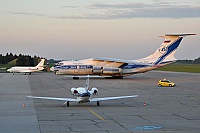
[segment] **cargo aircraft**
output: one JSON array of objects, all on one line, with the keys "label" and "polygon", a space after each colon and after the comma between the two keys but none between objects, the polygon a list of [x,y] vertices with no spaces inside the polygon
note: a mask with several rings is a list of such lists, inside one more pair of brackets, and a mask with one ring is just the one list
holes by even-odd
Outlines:
[{"label": "cargo aircraft", "polygon": [[[55,74],[76,75],[94,75],[107,76],[111,76],[112,78],[116,78],[121,79],[125,76],[129,76],[133,74],[142,73],[161,67],[174,62],[176,61],[174,55],[180,43],[185,36],[195,35],[197,34],[165,34],[167,35],[159,36],[164,38],[164,42],[160,45],[154,53],[144,58],[143,58],[136,60],[126,60],[110,58],[95,58],[87,59],[76,61],[64,61],[60,62],[50,69],[50,70],[55,72]],[[75,80],[78,77],[74,77]]]},{"label": "cargo aircraft", "polygon": [[18,73],[24,73],[26,76],[26,73],[29,73],[31,76],[31,73],[38,71],[40,71],[44,69],[44,65],[45,59],[41,59],[41,60],[38,65],[33,67],[27,66],[18,66],[12,67],[6,71],[12,72],[14,76],[14,73],[20,72]]},{"label": "cargo aircraft", "polygon": [[[43,97],[31,96],[27,96],[27,98],[39,99],[54,100],[60,101],[64,101],[66,102],[62,105],[65,106],[65,105],[69,106],[69,102],[87,103],[90,102],[97,102],[97,106],[98,106],[101,104],[98,102],[103,101],[110,100],[114,100],[128,98],[133,98],[139,96],[137,95],[123,96],[111,97],[95,98],[94,99],[94,95],[97,95],[98,93],[98,89],[94,87],[89,90],[89,78],[92,77],[99,77],[97,76],[92,76],[86,75],[88,76],[78,76],[80,77],[84,77],[88,78],[86,80],[86,85],[84,87],[72,88],[71,87],[71,92],[73,96],[76,96],[76,98],[63,98],[47,97]],[[93,97],[90,96],[93,95]]]}]

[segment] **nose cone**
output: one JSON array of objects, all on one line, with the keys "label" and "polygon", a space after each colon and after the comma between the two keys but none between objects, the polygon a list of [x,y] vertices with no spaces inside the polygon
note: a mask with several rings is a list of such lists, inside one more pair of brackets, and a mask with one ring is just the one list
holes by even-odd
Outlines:
[{"label": "nose cone", "polygon": [[10,69],[6,70],[9,72],[12,70]]},{"label": "nose cone", "polygon": [[53,66],[52,68],[51,66],[50,71],[54,71],[55,70]]}]

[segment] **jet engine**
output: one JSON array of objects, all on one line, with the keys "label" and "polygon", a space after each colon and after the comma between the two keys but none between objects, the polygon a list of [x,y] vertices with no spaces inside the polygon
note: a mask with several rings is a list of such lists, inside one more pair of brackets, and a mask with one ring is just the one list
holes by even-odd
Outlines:
[{"label": "jet engine", "polygon": [[121,73],[122,69],[121,68],[111,67],[105,67],[97,66],[93,66],[92,71],[93,74],[117,74]]},{"label": "jet engine", "polygon": [[93,66],[92,71],[93,74],[102,74],[103,72],[103,67],[99,66]]},{"label": "jet engine", "polygon": [[98,89],[94,87],[90,90],[92,91],[89,91],[90,94],[97,95],[98,93]]},{"label": "jet engine", "polygon": [[117,74],[121,73],[122,69],[121,68],[107,67],[103,67],[103,74]]},{"label": "jet engine", "polygon": [[78,92],[77,88],[71,88],[71,93],[74,95],[78,94]]}]

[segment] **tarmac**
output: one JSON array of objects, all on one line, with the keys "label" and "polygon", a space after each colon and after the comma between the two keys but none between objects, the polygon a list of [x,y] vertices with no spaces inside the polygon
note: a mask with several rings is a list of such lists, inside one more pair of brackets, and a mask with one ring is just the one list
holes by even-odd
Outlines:
[{"label": "tarmac", "polygon": [[[104,101],[100,102],[100,106],[96,106],[96,102],[92,103],[78,104],[80,103],[70,103],[70,107],[62,107],[63,103],[62,101],[57,101],[33,99],[27,99],[26,96],[68,97],[69,98],[73,98],[69,90],[73,87],[84,86],[86,80],[82,78],[78,80],[74,80],[71,78],[67,78],[62,75],[56,75],[53,73],[34,73],[31,75],[23,75],[21,72],[14,75],[10,73],[0,73],[0,132],[13,133],[97,133],[164,133],[172,133],[176,132],[181,133],[200,133],[200,74],[175,72],[151,71],[146,73],[133,75],[122,79],[102,79],[96,78],[90,79],[90,87],[96,87],[99,91],[97,97],[119,96],[130,95],[138,95],[138,98],[133,98],[116,100]],[[176,83],[176,87],[158,87],[157,82],[164,78],[168,79]]]}]

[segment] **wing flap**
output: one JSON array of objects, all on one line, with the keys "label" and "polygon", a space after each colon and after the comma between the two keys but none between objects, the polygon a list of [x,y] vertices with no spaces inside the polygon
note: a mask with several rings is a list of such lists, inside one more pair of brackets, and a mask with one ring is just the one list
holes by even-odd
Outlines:
[{"label": "wing flap", "polygon": [[40,99],[52,100],[63,101],[76,102],[77,102],[77,99],[69,98],[62,98],[48,97],[41,97],[31,96],[27,96],[27,98]]},{"label": "wing flap", "polygon": [[100,101],[113,100],[121,99],[128,98],[133,98],[139,96],[137,95],[133,95],[131,96],[123,96],[115,97],[111,97],[97,98],[92,98],[91,97],[90,102]]}]

